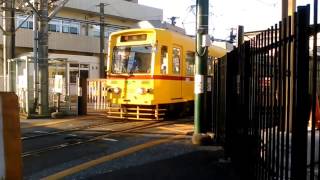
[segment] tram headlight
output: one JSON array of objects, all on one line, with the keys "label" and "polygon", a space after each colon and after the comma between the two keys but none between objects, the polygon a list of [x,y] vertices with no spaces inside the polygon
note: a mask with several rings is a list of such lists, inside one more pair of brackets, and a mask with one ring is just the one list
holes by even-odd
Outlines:
[{"label": "tram headlight", "polygon": [[146,93],[146,89],[144,88],[139,88],[136,90],[137,94],[140,94],[141,95]]},{"label": "tram headlight", "polygon": [[121,90],[119,87],[117,87],[113,89],[113,92],[116,94],[120,94]]}]

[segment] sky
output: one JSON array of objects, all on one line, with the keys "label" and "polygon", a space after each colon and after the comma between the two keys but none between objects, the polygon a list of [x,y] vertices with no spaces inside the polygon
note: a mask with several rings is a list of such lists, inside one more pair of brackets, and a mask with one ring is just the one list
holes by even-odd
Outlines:
[{"label": "sky", "polygon": [[[236,28],[240,25],[243,25],[245,32],[266,29],[277,23],[281,18],[281,0],[209,0],[209,34],[218,39],[228,39],[230,34],[231,28]],[[195,35],[195,18],[196,10],[191,6],[196,4],[196,0],[139,0],[139,4],[145,5],[162,9],[164,14],[164,21],[170,22],[168,18],[174,16],[179,17],[177,20],[177,25],[186,29],[187,34],[191,35]],[[297,5],[304,5],[312,2],[312,0],[296,0]]]}]

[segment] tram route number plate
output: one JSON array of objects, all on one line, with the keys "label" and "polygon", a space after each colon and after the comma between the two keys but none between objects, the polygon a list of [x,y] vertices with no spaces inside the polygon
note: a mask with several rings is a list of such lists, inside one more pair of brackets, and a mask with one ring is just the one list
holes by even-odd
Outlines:
[{"label": "tram route number plate", "polygon": [[199,94],[204,93],[204,75],[195,75],[195,81],[194,90],[195,94]]}]

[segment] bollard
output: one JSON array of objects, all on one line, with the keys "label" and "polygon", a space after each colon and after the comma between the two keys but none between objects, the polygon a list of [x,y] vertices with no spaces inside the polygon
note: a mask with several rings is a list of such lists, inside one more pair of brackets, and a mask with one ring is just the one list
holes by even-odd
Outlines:
[{"label": "bollard", "polygon": [[20,131],[19,112],[18,97],[13,93],[8,93],[0,92],[0,179],[22,179],[22,171],[21,148],[21,138]]}]

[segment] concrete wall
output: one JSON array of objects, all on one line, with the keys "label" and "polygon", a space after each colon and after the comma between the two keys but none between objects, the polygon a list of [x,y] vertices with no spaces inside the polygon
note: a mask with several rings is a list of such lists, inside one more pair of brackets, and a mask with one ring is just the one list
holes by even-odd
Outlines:
[{"label": "concrete wall", "polygon": [[[57,17],[61,17],[79,20],[84,20],[98,22],[100,21],[100,15],[92,12],[83,11],[78,9],[68,8],[63,8],[57,15]],[[130,19],[126,19],[121,17],[117,17],[106,15],[105,22],[108,24],[116,25],[121,26],[131,27],[135,26],[138,21],[139,20]],[[108,10],[105,10],[106,14],[108,14],[107,11]]]},{"label": "concrete wall", "polygon": [[107,15],[118,17],[121,17],[126,19],[143,20],[162,20],[163,18],[163,11],[160,9],[150,7],[131,2],[126,1],[114,0],[70,0],[66,5],[66,7],[70,8],[75,9],[97,13],[99,13],[99,9],[95,6],[101,2],[102,3],[110,4],[104,8]]},{"label": "concrete wall", "polygon": [[[91,53],[99,53],[100,43],[99,38],[86,36],[82,36],[70,34],[55,32],[50,32],[49,35],[49,49],[55,50],[70,51],[82,52]],[[32,40],[32,35],[33,31],[28,29],[19,29],[16,34],[16,46],[20,48],[31,48],[33,47]],[[0,33],[0,43],[2,46],[2,40],[3,38],[2,33]],[[106,43],[108,42],[107,40]]]}]

